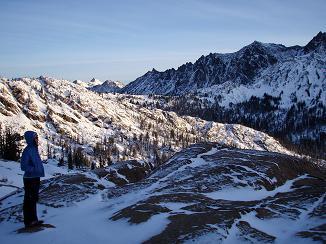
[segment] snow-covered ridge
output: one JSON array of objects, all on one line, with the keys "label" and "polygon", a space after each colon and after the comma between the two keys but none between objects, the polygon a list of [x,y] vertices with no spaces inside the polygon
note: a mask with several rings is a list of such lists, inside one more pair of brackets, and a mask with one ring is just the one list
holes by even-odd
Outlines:
[{"label": "snow-covered ridge", "polygon": [[[297,89],[299,90],[298,97],[305,100],[307,105],[312,101],[321,89],[323,98],[325,95],[325,71],[326,49],[326,33],[319,32],[305,47],[296,46],[290,47],[286,47],[280,44],[263,43],[256,41],[234,53],[225,54],[213,53],[199,58],[194,64],[190,63],[185,64],[176,69],[170,69],[163,72],[159,72],[154,69],[148,72],[143,76],[130,83],[120,91],[129,94],[185,95],[189,93],[198,92],[208,94],[212,97],[222,95],[222,106],[227,105],[231,101],[237,102],[245,100],[252,95],[264,93],[272,93],[278,95],[284,90],[284,106],[288,106],[289,95]],[[247,95],[234,96],[231,94],[244,89]],[[256,93],[256,87],[261,88]],[[232,100],[236,96],[236,101]]]},{"label": "snow-covered ridge", "polygon": [[[140,143],[139,138],[146,139],[150,145],[155,145],[159,148],[169,148],[173,150],[178,150],[184,146],[198,141],[205,140],[215,141],[225,145],[230,145],[246,149],[266,150],[290,153],[271,137],[265,134],[240,125],[232,125],[209,122],[188,116],[180,117],[176,113],[163,111],[159,109],[149,109],[130,103],[128,96],[108,94],[100,95],[79,85],[63,80],[42,77],[40,78],[24,78],[9,80],[3,78],[0,82],[0,123],[10,127],[22,134],[26,130],[35,130],[40,134],[42,151],[44,155],[47,141],[59,152],[58,142],[62,140],[77,138],[82,147],[91,155],[93,147],[105,137],[113,137],[117,148],[120,152],[130,151]],[[130,152],[125,159],[145,159],[138,150],[132,157]]]},{"label": "snow-covered ridge", "polygon": [[79,80],[74,80],[73,83],[79,85],[88,89],[95,92],[102,93],[114,93],[118,92],[125,86],[122,82],[118,81],[107,80],[103,82],[97,79],[94,78],[89,81],[90,82],[86,82]]},{"label": "snow-covered ridge", "polygon": [[76,84],[77,84],[84,87],[90,87],[98,85],[100,85],[104,82],[101,82],[100,80],[93,78],[88,82],[87,82],[80,80],[74,80],[73,83]]}]

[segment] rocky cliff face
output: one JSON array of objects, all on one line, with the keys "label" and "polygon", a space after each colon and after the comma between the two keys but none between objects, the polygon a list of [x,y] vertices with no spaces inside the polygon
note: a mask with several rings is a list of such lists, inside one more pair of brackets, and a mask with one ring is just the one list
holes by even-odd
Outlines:
[{"label": "rocky cliff face", "polygon": [[[194,92],[200,89],[206,88],[231,82],[233,86],[246,85],[249,83],[255,83],[257,76],[263,75],[263,71],[268,68],[281,65],[281,64],[290,62],[310,53],[318,53],[325,59],[325,33],[320,32],[304,47],[297,46],[287,47],[277,44],[268,44],[255,41],[237,52],[228,54],[222,54],[216,53],[201,57],[194,63],[187,63],[181,66],[177,69],[170,69],[163,72],[159,72],[154,69],[148,72],[143,76],[136,79],[121,90],[122,93],[135,94],[177,95],[182,95]],[[294,62],[294,67],[290,65],[288,68],[296,69]],[[296,79],[301,78],[298,73]],[[274,70],[274,74],[277,75],[277,70]],[[319,59],[317,56],[312,59]],[[319,72],[323,72],[319,67]]]}]

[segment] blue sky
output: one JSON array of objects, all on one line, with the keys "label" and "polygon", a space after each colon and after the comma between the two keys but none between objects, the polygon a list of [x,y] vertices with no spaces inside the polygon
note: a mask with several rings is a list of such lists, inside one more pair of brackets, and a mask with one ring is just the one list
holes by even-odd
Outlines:
[{"label": "blue sky", "polygon": [[94,77],[103,80],[109,79],[127,82],[132,81],[153,68],[162,71],[169,68],[175,68],[188,61],[192,62],[201,56],[214,52],[233,52],[254,41],[281,43],[287,45],[304,45],[320,31],[326,31],[326,0],[320,0],[267,0],[164,0],[160,1],[150,0],[122,0],[116,1],[102,0],[0,0],[0,76],[13,77],[46,75],[58,78],[89,80]]}]

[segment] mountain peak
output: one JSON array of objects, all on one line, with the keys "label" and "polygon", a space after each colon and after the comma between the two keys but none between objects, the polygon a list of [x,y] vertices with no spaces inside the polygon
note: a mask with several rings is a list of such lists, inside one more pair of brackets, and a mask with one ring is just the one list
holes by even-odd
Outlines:
[{"label": "mountain peak", "polygon": [[118,81],[106,80],[106,81],[100,84],[94,85],[90,87],[89,86],[89,90],[91,90],[100,93],[114,93],[119,91],[125,86],[122,82]]},{"label": "mountain peak", "polygon": [[186,63],[178,67],[177,70],[171,69],[159,72],[153,69],[129,84],[121,90],[122,93],[139,94],[181,95],[193,92],[200,89],[212,87],[217,85],[228,84],[230,81],[233,85],[240,84],[245,85],[257,79],[262,71],[267,69],[277,63],[281,63],[287,60],[291,60],[297,56],[304,55],[306,50],[326,50],[325,46],[326,40],[325,33],[319,32],[306,47],[297,46],[289,47],[279,44],[261,42],[256,40],[236,52],[224,54],[212,53],[206,56],[202,55],[193,63]]},{"label": "mountain peak", "polygon": [[260,42],[255,40],[256,41],[254,41],[248,45],[239,50],[241,51],[241,50],[256,49],[261,49],[265,47],[264,43]]},{"label": "mountain peak", "polygon": [[262,42],[260,42],[256,40],[254,41],[249,45],[262,45]]},{"label": "mountain peak", "polygon": [[90,84],[100,84],[98,83],[102,84],[102,82],[100,80],[93,78],[90,80]]},{"label": "mountain peak", "polygon": [[105,85],[114,86],[120,88],[124,87],[124,85],[121,81],[117,81],[107,80],[101,85]]},{"label": "mountain peak", "polygon": [[322,48],[326,49],[326,32],[321,32],[321,31],[304,47],[304,50],[305,52],[309,52],[315,50],[319,47],[324,47]]}]

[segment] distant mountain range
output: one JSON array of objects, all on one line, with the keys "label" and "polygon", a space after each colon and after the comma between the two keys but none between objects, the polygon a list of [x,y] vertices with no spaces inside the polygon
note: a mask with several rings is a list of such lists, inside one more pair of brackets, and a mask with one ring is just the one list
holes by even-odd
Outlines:
[{"label": "distant mountain range", "polygon": [[[172,68],[162,72],[157,71],[154,69],[130,83],[121,90],[121,93],[149,95],[147,94],[166,95],[182,95],[210,88],[215,89],[227,84],[227,89],[238,87],[241,85],[248,85],[252,86],[260,81],[265,81],[266,83],[287,82],[297,83],[307,76],[306,72],[312,71],[313,77],[306,77],[313,81],[315,80],[324,81],[326,42],[326,33],[320,32],[305,46],[293,46],[289,47],[279,44],[263,43],[256,41],[234,53],[223,54],[217,53],[211,53],[206,56],[202,56],[194,63],[189,62],[181,66],[177,69]],[[280,72],[284,71],[286,68],[286,76],[280,76]],[[276,78],[271,78],[272,74]],[[311,79],[316,77],[318,79]],[[220,93],[222,91],[215,91]]]},{"label": "distant mountain range", "polygon": [[100,81],[100,80],[93,78],[91,81],[87,82],[82,81],[80,80],[76,80],[72,82],[75,84],[77,84],[95,92],[102,93],[113,93],[118,92],[125,86],[122,82],[118,81],[107,80],[103,82]]},{"label": "distant mountain range", "polygon": [[90,90],[100,93],[113,93],[120,92],[121,89],[125,86],[122,82],[118,81],[116,81],[106,80],[104,83],[96,85],[89,87],[89,91]]},{"label": "distant mountain range", "polygon": [[187,63],[176,69],[170,69],[163,72],[159,72],[153,69],[121,89],[122,93],[138,95],[153,95],[150,100],[146,99],[143,104],[148,107],[154,107],[176,112],[180,115],[196,116],[203,119],[225,123],[239,123],[262,131],[299,145],[305,145],[307,153],[319,151],[325,158],[326,118],[326,33],[320,31],[307,45],[287,47],[281,44],[263,43],[256,41],[234,53],[223,54],[215,53],[200,57],[195,63]]},{"label": "distant mountain range", "polygon": [[[0,87],[3,91],[0,95],[0,122],[22,128],[21,124],[25,125],[23,129],[30,127],[39,128],[47,137],[47,130],[60,134],[65,134],[72,138],[82,137],[86,144],[94,146],[103,137],[103,133],[114,125],[110,135],[119,134],[121,138],[142,137],[151,131],[147,138],[154,137],[152,144],[160,137],[159,128],[154,126],[164,122],[167,127],[162,131],[161,146],[165,147],[168,141],[180,148],[180,139],[174,136],[176,127],[180,131],[184,130],[182,137],[185,143],[192,143],[203,139],[216,141],[215,136],[208,132],[217,126],[210,121],[229,124],[241,124],[269,134],[288,143],[294,143],[305,148],[304,153],[316,155],[326,158],[326,92],[326,33],[319,32],[305,47],[297,46],[288,47],[278,44],[264,44],[256,41],[235,53],[223,54],[211,54],[199,58],[194,64],[188,62],[177,69],[170,69],[164,72],[153,70],[124,87],[121,82],[108,81],[102,82],[94,78],[89,83],[77,80],[73,82],[45,77],[33,78],[1,79]],[[193,116],[190,124],[188,116]],[[116,96],[108,93],[121,93]],[[104,93],[100,97],[95,93]],[[239,129],[233,129],[237,135]],[[223,137],[228,137],[228,131]],[[245,135],[241,140],[247,140]],[[83,121],[87,124],[87,131]],[[183,124],[180,128],[177,123]]]}]

